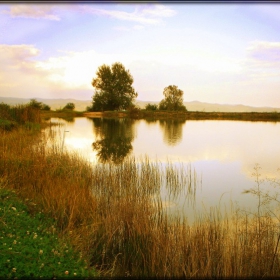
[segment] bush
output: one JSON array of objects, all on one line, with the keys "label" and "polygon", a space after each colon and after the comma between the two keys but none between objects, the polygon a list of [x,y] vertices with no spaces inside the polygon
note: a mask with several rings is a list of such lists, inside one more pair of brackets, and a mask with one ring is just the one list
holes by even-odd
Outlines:
[{"label": "bush", "polygon": [[75,104],[73,103],[67,103],[67,105],[62,109],[65,110],[74,110],[75,108]]},{"label": "bush", "polygon": [[50,111],[51,107],[46,104],[43,104],[41,109],[46,111]]},{"label": "bush", "polygon": [[151,104],[149,103],[145,106],[145,110],[154,111],[158,109],[158,106],[155,104]]}]

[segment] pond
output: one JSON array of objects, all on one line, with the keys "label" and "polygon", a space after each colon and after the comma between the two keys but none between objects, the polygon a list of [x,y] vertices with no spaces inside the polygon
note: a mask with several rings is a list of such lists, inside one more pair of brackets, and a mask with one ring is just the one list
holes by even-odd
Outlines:
[{"label": "pond", "polygon": [[[280,157],[280,124],[275,122],[220,121],[157,120],[153,121],[124,118],[119,119],[91,118],[82,117],[73,119],[69,122],[54,117],[49,121],[63,123],[64,136],[60,139],[64,149],[76,151],[95,164],[102,162],[111,161],[118,163],[122,162],[126,157],[133,156],[138,159],[147,155],[150,161],[159,162],[163,165],[171,163],[178,167],[183,166],[194,171],[197,179],[195,202],[195,209],[189,204],[185,203],[186,199],[183,195],[172,202],[163,191],[162,197],[168,211],[188,216],[189,220],[193,220],[194,212],[198,213],[203,210],[209,211],[210,207],[218,207],[229,210],[230,206],[233,204],[242,208],[255,209],[257,200],[252,195],[241,193],[245,190],[256,186],[256,177],[252,175],[257,164],[261,167],[260,171],[262,179],[279,177]],[[269,183],[264,181],[261,187],[270,188]]]}]

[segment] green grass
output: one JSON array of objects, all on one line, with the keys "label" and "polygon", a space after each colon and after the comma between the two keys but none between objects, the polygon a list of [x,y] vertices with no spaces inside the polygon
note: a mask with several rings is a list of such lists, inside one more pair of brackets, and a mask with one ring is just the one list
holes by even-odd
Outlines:
[{"label": "green grass", "polygon": [[14,121],[12,121],[4,119],[0,119],[0,129],[8,131],[10,131],[14,128],[17,127],[18,124]]},{"label": "green grass", "polygon": [[[40,212],[32,216],[29,212],[27,204],[20,200],[13,191],[0,187],[0,278],[19,278],[23,277],[34,278],[45,277],[49,278],[54,277],[58,278],[63,277],[86,277],[90,276],[90,272],[87,267],[86,262],[80,257],[79,253],[74,251],[68,240],[59,238],[59,236],[56,232],[55,222]],[[91,271],[91,276],[95,275]]]}]

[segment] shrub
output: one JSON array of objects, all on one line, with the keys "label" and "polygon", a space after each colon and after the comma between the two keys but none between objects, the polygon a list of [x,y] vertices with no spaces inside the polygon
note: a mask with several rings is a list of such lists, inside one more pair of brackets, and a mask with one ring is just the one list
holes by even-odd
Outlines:
[{"label": "shrub", "polygon": [[75,108],[75,104],[73,103],[67,103],[67,105],[62,109],[65,110],[74,110]]},{"label": "shrub", "polygon": [[152,104],[148,103],[145,107],[145,111],[146,110],[154,111],[158,109],[158,106],[156,104]]}]

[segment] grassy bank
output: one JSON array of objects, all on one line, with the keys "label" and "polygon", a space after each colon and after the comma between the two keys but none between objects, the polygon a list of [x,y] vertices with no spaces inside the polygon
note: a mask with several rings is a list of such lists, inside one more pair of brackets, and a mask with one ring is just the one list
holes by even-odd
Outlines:
[{"label": "grassy bank", "polygon": [[28,129],[34,129],[35,127],[40,130],[41,118],[40,110],[28,105],[24,105],[10,106],[6,104],[2,103],[0,103],[0,130],[4,130],[9,131],[19,126],[23,126]]},{"label": "grassy bank", "polygon": [[24,202],[17,197],[14,191],[9,190],[2,179],[0,190],[0,256],[0,277],[6,278],[20,278],[25,277],[37,279],[41,277],[47,278],[82,277],[88,277],[90,274],[85,261],[81,259],[78,252],[74,251],[68,238],[60,238],[59,234],[56,232],[55,221],[46,217],[40,212],[30,213],[30,207],[34,203],[28,199]]},{"label": "grassy bank", "polygon": [[[172,119],[195,120],[230,120],[253,121],[269,121],[276,122],[280,121],[280,113],[274,112],[246,112],[242,113],[222,112],[197,112],[189,111],[185,112],[175,111],[157,111],[137,110],[131,111],[133,112],[127,111],[123,111],[119,112],[115,111],[107,111],[98,114],[100,117],[100,114],[104,117],[129,117],[143,119]],[[85,116],[94,116],[97,114],[94,112],[92,113],[84,113]]]},{"label": "grassy bank", "polygon": [[[160,188],[165,183],[171,197],[179,195],[181,190],[187,190],[186,194],[187,198],[194,198],[195,186],[193,170],[183,171],[170,164],[163,170],[161,163],[151,163],[147,157],[138,161],[134,158],[129,158],[117,165],[110,163],[93,165],[78,154],[62,150],[63,133],[57,132],[51,125],[42,132],[21,127],[10,131],[0,130],[0,176],[5,184],[5,188],[13,191],[24,201],[32,201],[27,210],[35,215],[41,212],[45,216],[55,221],[56,229],[61,238],[68,238],[71,232],[70,242],[74,250],[80,252],[81,256],[91,268],[98,270],[102,276],[173,277],[264,277],[280,275],[279,240],[278,221],[274,215],[279,218],[278,212],[269,210],[268,197],[262,192],[258,173],[256,173],[256,187],[251,193],[257,195],[259,203],[258,211],[251,213],[235,208],[224,216],[218,207],[198,216],[193,224],[189,224],[187,220],[168,216],[161,199]],[[279,183],[275,182],[275,186],[279,188]]]}]

